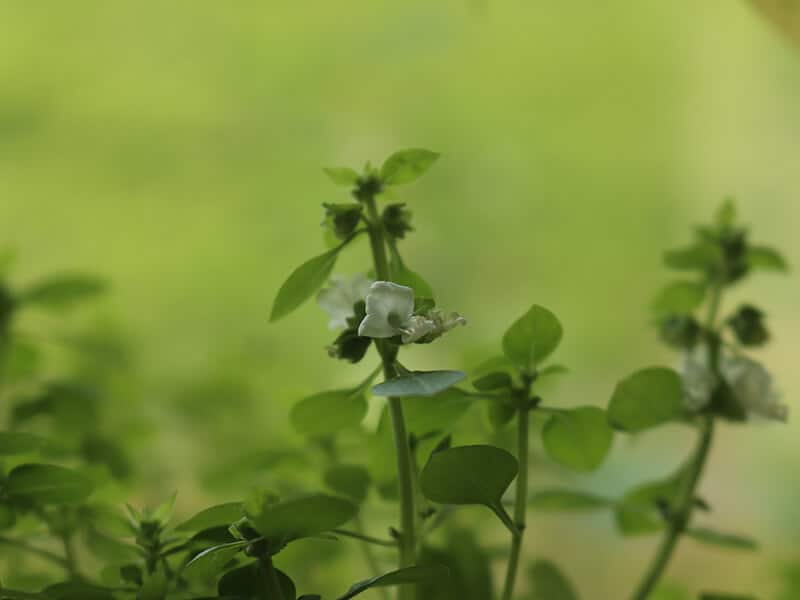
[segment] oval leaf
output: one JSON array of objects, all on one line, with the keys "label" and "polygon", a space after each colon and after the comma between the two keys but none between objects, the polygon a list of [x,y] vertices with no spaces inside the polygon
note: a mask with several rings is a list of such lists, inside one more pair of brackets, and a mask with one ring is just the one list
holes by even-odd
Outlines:
[{"label": "oval leaf", "polygon": [[449,432],[454,425],[467,411],[475,400],[459,388],[451,388],[431,397],[412,397],[403,399],[403,405],[408,431],[419,436],[434,432]]},{"label": "oval leaf", "polygon": [[304,398],[294,405],[290,413],[290,422],[297,432],[304,435],[326,435],[335,433],[342,429],[358,426],[366,414],[368,407],[366,399],[360,389],[354,390],[341,390],[324,392]]},{"label": "oval leaf", "polygon": [[265,502],[258,513],[249,515],[257,531],[264,537],[285,542],[322,533],[338,527],[353,518],[357,512],[357,506],[349,500],[324,494],[314,494],[289,500],[271,503]]},{"label": "oval leaf", "polygon": [[372,390],[375,395],[386,397],[404,397],[421,396],[426,397],[435,395],[457,384],[466,378],[466,373],[459,371],[415,371],[384,382],[373,387]]},{"label": "oval leaf", "polygon": [[296,269],[288,278],[281,287],[274,302],[270,318],[271,322],[277,321],[295,310],[313,295],[328,279],[335,265],[339,252],[347,242],[323,254],[309,260]]},{"label": "oval leaf", "polygon": [[343,167],[338,168],[324,168],[323,170],[333,183],[340,186],[352,186],[356,184],[358,180],[358,174],[354,169]]},{"label": "oval leaf", "polygon": [[669,284],[660,291],[653,303],[653,308],[655,313],[660,316],[675,315],[687,315],[693,313],[703,302],[705,298],[707,286],[703,282],[685,281],[679,281]]},{"label": "oval leaf", "polygon": [[92,491],[92,482],[81,474],[71,469],[55,465],[37,464],[25,464],[14,468],[9,474],[5,486],[5,490],[8,495],[14,497],[25,497],[44,504],[68,504],[77,503],[88,497]]},{"label": "oval leaf", "polygon": [[597,407],[583,407],[556,413],[545,424],[542,435],[544,446],[550,457],[558,463],[579,471],[591,471],[600,466],[610,450],[613,439],[613,432],[609,425],[605,412]]},{"label": "oval leaf", "polygon": [[375,587],[395,586],[409,584],[415,584],[432,581],[439,581],[449,577],[449,571],[447,567],[436,565],[425,565],[423,566],[413,566],[394,571],[354,584],[345,595],[341,596],[338,600],[348,600],[369,589]]},{"label": "oval leaf", "polygon": [[687,535],[695,540],[705,544],[742,550],[757,550],[758,546],[757,542],[751,538],[744,536],[719,532],[711,529],[703,528],[691,528],[686,531]]},{"label": "oval leaf", "polygon": [[530,567],[529,574],[531,586],[531,593],[529,597],[532,600],[578,600],[577,594],[567,579],[554,563],[544,560],[538,560]]},{"label": "oval leaf", "polygon": [[195,532],[221,526],[227,526],[235,522],[244,516],[244,510],[241,502],[232,502],[218,505],[205,509],[179,525],[175,529],[179,531]]},{"label": "oval leaf", "polygon": [[80,274],[64,274],[50,277],[32,286],[22,294],[21,299],[23,303],[36,305],[48,308],[59,309],[65,309],[80,301],[96,296],[104,292],[107,286],[105,281],[95,276]]},{"label": "oval leaf", "polygon": [[538,305],[533,305],[529,311],[509,328],[503,338],[503,349],[506,356],[519,367],[528,370],[538,365],[552,353],[558,346],[563,336],[563,328],[555,315],[550,311]]},{"label": "oval leaf", "polygon": [[439,158],[440,154],[424,149],[409,149],[395,152],[384,162],[380,174],[382,182],[387,185],[400,185],[410,183],[422,176]]},{"label": "oval leaf", "polygon": [[331,490],[348,497],[359,503],[363,502],[366,499],[371,480],[367,469],[359,465],[336,465],[327,469],[323,478],[325,483]]},{"label": "oval leaf", "polygon": [[684,407],[684,391],[680,376],[672,369],[660,367],[653,367],[638,371],[622,381],[617,385],[609,404],[608,417],[612,426],[631,432],[638,432],[678,418],[682,415]]}]

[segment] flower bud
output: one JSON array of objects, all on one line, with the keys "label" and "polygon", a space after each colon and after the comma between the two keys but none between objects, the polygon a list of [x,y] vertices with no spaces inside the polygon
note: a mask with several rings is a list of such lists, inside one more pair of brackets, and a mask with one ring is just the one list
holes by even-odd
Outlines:
[{"label": "flower bud", "polygon": [[663,341],[671,346],[682,349],[691,349],[696,345],[699,339],[701,331],[700,326],[693,317],[684,315],[671,315],[662,321],[660,325],[660,334]]},{"label": "flower bud", "polygon": [[758,309],[750,305],[742,305],[734,316],[728,319],[727,323],[735,333],[736,337],[741,344],[747,346],[754,346],[763,345],[769,338],[769,333],[764,323],[764,314]]},{"label": "flower bud", "polygon": [[406,233],[413,230],[411,223],[412,212],[405,208],[406,204],[391,204],[386,206],[383,212],[382,218],[385,230],[393,237],[400,239],[404,238]]}]

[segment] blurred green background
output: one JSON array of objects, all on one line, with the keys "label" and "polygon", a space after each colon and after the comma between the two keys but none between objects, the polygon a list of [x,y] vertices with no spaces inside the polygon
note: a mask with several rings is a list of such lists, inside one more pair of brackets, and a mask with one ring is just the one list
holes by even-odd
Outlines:
[{"label": "blurred green background", "polygon": [[[357,382],[370,367],[345,368],[326,357],[326,316],[312,304],[275,326],[266,322],[275,291],[293,267],[323,249],[320,203],[346,200],[319,168],[379,161],[398,147],[427,147],[444,155],[428,176],[399,193],[413,211],[418,232],[404,246],[410,265],[434,284],[440,304],[468,315],[471,325],[431,347],[409,353],[413,366],[466,368],[497,352],[503,329],[533,302],[552,308],[565,324],[566,336],[558,358],[573,371],[552,394],[552,403],[605,405],[616,381],[640,366],[674,361],[660,346],[649,323],[648,302],[668,274],[660,265],[661,251],[688,239],[690,225],[707,218],[724,196],[733,194],[756,239],[781,248],[792,265],[800,265],[800,53],[749,5],[733,1],[511,3],[479,0],[308,3],[302,2],[32,2],[9,0],[0,3],[0,239],[19,254],[11,280],[23,284],[44,273],[68,269],[100,273],[113,283],[108,297],[66,321],[33,317],[19,326],[26,335],[61,338],[89,331],[104,343],[99,355],[118,358],[103,425],[130,444],[135,481],[110,497],[151,505],[179,489],[178,514],[186,515],[214,500],[237,499],[256,481],[273,481],[256,453],[304,444],[288,427],[288,408],[306,393]],[[702,490],[715,509],[709,519],[722,529],[751,533],[763,543],[759,554],[726,552],[684,543],[668,574],[688,587],[771,592],[782,561],[800,558],[800,421],[721,429]],[[586,598],[619,598],[631,589],[654,549],[655,538],[621,540],[607,515],[556,519],[533,515],[526,555],[558,558]],[[578,477],[542,464],[542,478],[615,495],[636,482],[669,473],[689,449],[690,434],[675,426],[635,440],[619,437],[609,463],[589,477]],[[775,342],[759,355],[770,365],[792,410],[800,384],[796,347],[800,334],[800,284],[796,277],[757,276],[731,298],[755,300],[768,309]],[[299,550],[289,559],[320,590],[338,589],[364,572],[357,553],[334,573]],[[364,243],[340,265],[346,274],[367,267]],[[46,366],[55,373],[65,365],[54,349]]]}]

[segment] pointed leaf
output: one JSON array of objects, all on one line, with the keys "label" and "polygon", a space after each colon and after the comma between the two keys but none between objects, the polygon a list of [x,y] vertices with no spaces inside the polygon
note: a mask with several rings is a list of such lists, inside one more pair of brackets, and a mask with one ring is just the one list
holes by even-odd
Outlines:
[{"label": "pointed leaf", "polygon": [[338,598],[338,600],[348,600],[371,588],[376,587],[396,586],[408,584],[416,584],[431,581],[438,581],[449,577],[449,571],[446,567],[435,565],[427,565],[423,566],[413,566],[394,571],[359,582],[353,585],[346,594]]},{"label": "pointed leaf", "polygon": [[356,515],[358,508],[353,502],[338,497],[322,494],[313,494],[297,498],[278,502],[264,502],[257,513],[249,515],[257,531],[264,537],[286,542],[300,538],[314,536],[338,527],[351,519]]},{"label": "pointed leaf", "polygon": [[357,172],[350,168],[342,167],[344,168],[324,168],[323,170],[333,183],[340,186],[344,186],[348,187],[356,184],[358,180],[359,176]]},{"label": "pointed leaf", "polygon": [[274,302],[270,318],[272,322],[276,321],[291,313],[306,301],[328,280],[336,262],[339,252],[347,242],[345,242],[321,255],[315,257],[304,263],[293,272],[281,287]]},{"label": "pointed leaf", "polygon": [[679,375],[672,369],[660,367],[653,367],[638,371],[617,384],[609,405],[608,417],[612,426],[631,432],[638,432],[676,419],[682,415],[684,410],[684,394],[683,385]]},{"label": "pointed leaf", "polygon": [[247,541],[238,541],[219,545],[207,549],[196,555],[185,567],[184,573],[187,577],[202,580],[209,579],[223,570],[230,561],[250,543]]},{"label": "pointed leaf", "polygon": [[179,525],[174,529],[178,531],[195,532],[221,526],[227,526],[235,522],[244,516],[244,510],[241,502],[231,502],[210,507],[201,511]]},{"label": "pointed leaf", "polygon": [[706,544],[743,550],[757,550],[758,546],[757,542],[751,538],[739,535],[719,532],[711,529],[695,527],[687,530],[686,534],[690,537],[699,542]]},{"label": "pointed leaf", "polygon": [[361,389],[322,392],[305,398],[296,403],[290,411],[290,421],[295,430],[302,435],[326,435],[336,433],[342,429],[356,427],[360,424],[366,414],[368,408],[366,399]]},{"label": "pointed leaf", "polygon": [[107,290],[107,283],[100,278],[91,275],[77,274],[64,274],[49,277],[32,286],[22,293],[20,300],[24,304],[36,305],[47,308],[60,309],[70,308],[73,304],[98,295]]},{"label": "pointed leaf", "polygon": [[563,328],[555,315],[547,309],[534,304],[527,313],[519,319],[508,329],[503,338],[503,349],[506,356],[520,368],[528,370],[539,365],[544,360],[558,347],[563,335]]},{"label": "pointed leaf", "polygon": [[787,272],[789,268],[787,263],[783,256],[776,250],[772,248],[764,246],[754,246],[748,248],[745,259],[750,268],[768,271]]},{"label": "pointed leaf", "polygon": [[531,590],[530,600],[578,600],[578,596],[574,589],[567,579],[554,563],[546,560],[538,560],[530,567],[529,574]]},{"label": "pointed leaf", "polygon": [[92,491],[92,482],[77,471],[56,465],[38,464],[25,464],[14,468],[9,474],[4,487],[7,494],[12,497],[25,497],[44,504],[68,504],[77,503],[88,497]]},{"label": "pointed leaf", "polygon": [[459,371],[417,371],[389,380],[377,385],[372,388],[373,393],[378,396],[391,397],[433,396],[455,385],[466,378],[466,373]]},{"label": "pointed leaf", "polygon": [[400,185],[413,182],[425,173],[439,158],[440,154],[424,149],[409,149],[396,152],[385,161],[381,169],[381,179],[385,185]]}]

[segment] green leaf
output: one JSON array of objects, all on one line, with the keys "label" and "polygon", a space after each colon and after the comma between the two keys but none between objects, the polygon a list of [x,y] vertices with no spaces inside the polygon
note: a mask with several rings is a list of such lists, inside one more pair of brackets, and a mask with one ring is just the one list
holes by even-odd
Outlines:
[{"label": "green leaf", "polygon": [[[273,600],[267,580],[267,574],[257,561],[225,573],[218,583],[218,592],[220,596],[232,598]],[[279,586],[281,591],[282,600],[296,600],[296,589],[292,580],[282,571],[275,569]]]},{"label": "green leaf", "polygon": [[434,292],[430,284],[420,275],[414,271],[408,268],[402,260],[393,259],[391,268],[392,274],[392,282],[408,287],[412,288],[417,299],[433,300],[435,297]]},{"label": "green leaf", "polygon": [[357,583],[352,586],[345,595],[338,598],[338,600],[348,600],[371,588],[376,587],[396,586],[408,584],[414,584],[445,579],[449,576],[449,572],[447,568],[443,566],[431,565],[423,565],[404,568],[371,578]]},{"label": "green leaf", "polygon": [[538,560],[529,568],[529,575],[531,591],[529,596],[530,600],[578,600],[578,596],[574,589],[568,580],[555,564],[546,560]]},{"label": "green leaf", "polygon": [[464,528],[454,528],[452,525],[445,530],[445,547],[424,546],[420,553],[417,564],[444,565],[449,569],[449,577],[445,580],[435,580],[427,581],[417,586],[417,598],[428,600],[486,600],[493,597],[491,559],[476,537],[475,532]]},{"label": "green leaf", "polygon": [[514,456],[502,449],[486,445],[456,446],[433,454],[420,475],[420,486],[423,494],[431,501],[443,504],[466,505],[473,504],[484,505],[493,510],[509,529],[515,531],[514,525],[510,522],[501,502],[502,496],[518,473],[518,462]]},{"label": "green leaf", "polygon": [[569,373],[569,368],[563,365],[557,364],[547,366],[537,372],[537,381],[543,378],[555,375],[559,375]]},{"label": "green leaf", "polygon": [[7,455],[14,455],[30,453],[38,451],[47,445],[47,441],[38,436],[26,433],[4,431],[0,431],[0,456]]},{"label": "green leaf", "polygon": [[556,489],[550,490],[543,490],[532,495],[528,501],[528,505],[535,510],[546,511],[588,511],[611,507],[614,503],[612,500],[583,492],[574,490]]},{"label": "green leaf", "polygon": [[613,439],[613,432],[608,423],[605,411],[596,407],[582,407],[554,413],[545,425],[542,434],[545,449],[550,457],[558,463],[579,471],[591,471],[600,466],[610,450]]},{"label": "green leaf", "polygon": [[258,512],[249,516],[258,532],[264,537],[285,542],[322,533],[338,527],[353,518],[358,511],[357,506],[349,500],[324,494],[313,494],[289,500],[276,502],[265,501]]},{"label": "green leaf", "polygon": [[339,252],[349,241],[345,241],[338,246],[304,263],[291,274],[281,287],[274,302],[270,318],[271,323],[277,321],[295,310],[306,301],[328,280],[336,262]]},{"label": "green leaf", "polygon": [[42,464],[25,464],[14,468],[9,474],[5,486],[6,493],[12,497],[25,497],[44,504],[68,504],[77,503],[88,497],[92,491],[92,482],[76,471],[61,466]]},{"label": "green leaf", "polygon": [[49,586],[42,591],[40,597],[45,600],[114,600],[114,596],[108,591],[102,588],[90,584],[77,581],[60,583]]},{"label": "green leaf", "polygon": [[342,464],[343,465],[334,465],[326,470],[323,477],[325,484],[333,491],[350,498],[358,503],[362,503],[366,499],[371,481],[368,471],[363,466]]},{"label": "green leaf", "polygon": [[627,378],[618,383],[609,404],[608,417],[612,426],[631,432],[638,432],[676,419],[681,416],[684,410],[684,391],[680,376],[672,369],[660,367],[651,367],[636,372]]},{"label": "green leaf", "polygon": [[107,285],[105,281],[95,276],[80,274],[63,274],[49,277],[25,290],[22,294],[20,300],[25,304],[35,305],[47,308],[58,309],[66,309],[83,300],[94,297],[106,291]]},{"label": "green leaf", "polygon": [[668,510],[676,501],[680,486],[683,472],[679,471],[668,478],[642,484],[628,491],[618,503],[615,512],[615,519],[619,532],[626,536],[649,534],[661,530],[664,526],[663,510]]},{"label": "green leaf", "polygon": [[683,281],[676,281],[665,286],[659,293],[653,303],[653,310],[658,316],[681,315],[688,315],[693,313],[704,301],[706,294],[706,286],[703,282]]},{"label": "green leaf", "polygon": [[304,435],[329,435],[346,428],[358,427],[366,414],[368,408],[366,399],[361,388],[331,391],[319,393],[305,398],[296,403],[290,411],[290,422],[297,432]]},{"label": "green leaf", "polygon": [[445,433],[450,431],[458,420],[466,413],[475,400],[461,389],[453,387],[431,397],[412,397],[403,399],[403,405],[408,431],[419,436],[433,432]]},{"label": "green leaf", "polygon": [[421,149],[409,149],[393,153],[383,164],[380,175],[382,182],[386,185],[401,185],[413,182],[425,173],[436,161],[440,155],[432,151]]},{"label": "green leaf", "polygon": [[699,600],[757,600],[756,596],[748,595],[731,594],[715,592],[703,592],[700,596]]},{"label": "green leaf", "polygon": [[187,564],[184,570],[184,575],[189,578],[201,580],[208,580],[223,570],[230,561],[250,543],[247,541],[236,541],[211,547],[199,553]]},{"label": "green leaf", "polygon": [[731,548],[743,550],[757,550],[758,546],[757,542],[751,538],[734,534],[722,533],[711,529],[703,528],[690,528],[685,532],[691,538],[702,543],[711,545]]},{"label": "green leaf", "polygon": [[519,319],[508,329],[503,338],[503,349],[506,356],[520,368],[528,370],[539,365],[544,360],[558,347],[563,335],[563,328],[554,314],[541,306],[533,305],[527,313]]},{"label": "green leaf", "polygon": [[512,387],[513,381],[511,376],[506,371],[494,371],[473,381],[472,384],[474,388],[480,391],[492,391],[500,389],[508,389]]},{"label": "green leaf", "polygon": [[244,510],[241,502],[232,502],[213,506],[201,511],[175,528],[176,531],[196,532],[215,527],[223,526],[227,526],[241,519],[244,515]]},{"label": "green leaf", "polygon": [[786,272],[789,270],[788,263],[778,251],[770,247],[764,246],[752,246],[747,249],[745,260],[750,268],[771,271]]},{"label": "green leaf", "polygon": [[333,183],[340,186],[344,186],[348,187],[356,184],[358,180],[359,176],[357,172],[350,168],[343,167],[341,168],[323,168],[323,170]]},{"label": "green leaf", "polygon": [[415,371],[384,382],[373,387],[372,391],[376,396],[401,398],[419,396],[433,396],[455,385],[466,378],[466,373],[459,371]]},{"label": "green leaf", "polygon": [[698,243],[693,245],[665,252],[664,257],[665,264],[669,267],[678,270],[684,270],[707,271],[719,265],[722,260],[722,256],[720,250],[716,246],[709,243]]},{"label": "green leaf", "polygon": [[489,423],[493,429],[500,430],[512,421],[517,411],[511,403],[500,399],[489,403],[487,407],[487,416]]}]

